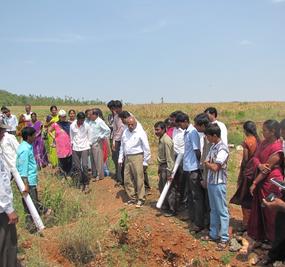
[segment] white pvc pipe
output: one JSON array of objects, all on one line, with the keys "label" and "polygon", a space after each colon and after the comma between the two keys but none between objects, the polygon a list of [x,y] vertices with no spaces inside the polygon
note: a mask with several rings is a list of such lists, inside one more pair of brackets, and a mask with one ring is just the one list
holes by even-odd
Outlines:
[{"label": "white pvc pipe", "polygon": [[[29,194],[26,194],[26,195],[22,197],[24,198],[25,202],[26,203],[31,215],[36,226],[39,231],[42,231],[45,227],[33,202]],[[25,185],[19,173],[16,168],[12,168],[11,171],[12,174],[19,189],[21,193],[25,190]]]},{"label": "white pvc pipe", "polygon": [[167,181],[159,198],[157,202],[156,206],[159,210],[161,208],[166,196],[171,184],[174,177],[182,160],[183,160],[183,153],[180,154],[179,153],[176,159],[174,167],[171,175],[172,179],[171,181]]}]

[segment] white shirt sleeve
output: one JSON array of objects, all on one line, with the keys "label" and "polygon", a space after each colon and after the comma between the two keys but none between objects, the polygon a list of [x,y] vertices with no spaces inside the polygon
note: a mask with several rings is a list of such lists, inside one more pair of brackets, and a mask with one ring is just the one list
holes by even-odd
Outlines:
[{"label": "white shirt sleeve", "polygon": [[148,161],[150,160],[151,154],[150,148],[147,136],[145,131],[143,130],[142,129],[141,134],[142,147],[143,149],[144,159],[143,164],[144,166],[148,166]]},{"label": "white shirt sleeve", "polygon": [[226,161],[228,157],[228,153],[224,150],[220,150],[217,155],[215,162],[216,163],[223,165]]},{"label": "white shirt sleeve", "polygon": [[4,212],[7,214],[9,214],[13,212],[14,211],[13,204],[13,196],[10,181],[10,174],[4,164],[4,160],[2,157],[0,160],[0,212]]}]

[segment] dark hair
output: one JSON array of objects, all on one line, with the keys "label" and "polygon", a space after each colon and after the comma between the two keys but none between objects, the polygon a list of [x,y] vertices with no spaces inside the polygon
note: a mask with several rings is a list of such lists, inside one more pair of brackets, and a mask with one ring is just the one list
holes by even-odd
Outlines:
[{"label": "dark hair", "polygon": [[76,115],[76,111],[74,109],[70,109],[68,112],[68,114],[69,116],[71,112],[74,112]]},{"label": "dark hair", "polygon": [[91,109],[86,109],[85,112],[85,116],[87,116],[88,112],[93,110]]},{"label": "dark hair", "polygon": [[94,108],[92,111],[92,114],[97,116],[101,118],[103,120],[104,120],[103,115],[103,114],[102,110],[98,108]]},{"label": "dark hair", "polygon": [[209,117],[207,113],[201,113],[197,115],[194,119],[195,124],[201,126],[203,126],[203,124],[206,128],[210,123]]},{"label": "dark hair", "polygon": [[176,118],[177,115],[184,112],[181,112],[183,111],[177,110],[173,112],[169,115],[169,117]]},{"label": "dark hair", "polygon": [[56,109],[57,111],[57,106],[56,105],[52,105],[50,108],[50,112],[52,112],[52,109]]},{"label": "dark hair", "polygon": [[122,102],[118,100],[115,100],[114,103],[114,108],[122,108]]},{"label": "dark hair", "polygon": [[221,136],[221,130],[217,123],[215,123],[211,124],[213,123],[209,124],[205,131],[205,135],[215,136],[213,135],[215,135],[220,138]]},{"label": "dark hair", "polygon": [[6,106],[2,106],[1,109],[2,112],[8,108]]},{"label": "dark hair", "polygon": [[31,104],[25,104],[25,108],[27,106],[31,107]]},{"label": "dark hair", "polygon": [[37,116],[37,115],[34,111],[33,113],[32,111],[31,116],[33,115]]},{"label": "dark hair", "polygon": [[6,107],[2,110],[1,109],[2,113],[4,113],[10,112],[10,109]]},{"label": "dark hair", "polygon": [[256,139],[259,140],[259,135],[258,137],[256,125],[253,121],[247,121],[243,124],[243,128],[245,132],[250,134],[254,136],[255,136]]},{"label": "dark hair", "polygon": [[285,119],[283,119],[280,123],[280,129],[285,130]]},{"label": "dark hair", "polygon": [[182,122],[186,122],[185,121],[189,123],[190,122],[189,117],[187,114],[183,113],[178,113],[176,117],[176,121],[175,119],[176,123]]},{"label": "dark hair", "polygon": [[77,116],[77,120],[81,119],[85,119],[86,117],[84,112],[78,112]]},{"label": "dark hair", "polygon": [[171,122],[170,118],[166,118],[164,121],[164,122],[167,127],[171,126]]},{"label": "dark hair", "polygon": [[273,131],[274,131],[274,134],[277,139],[281,138],[280,137],[280,125],[278,121],[276,120],[266,120],[263,124],[268,130]]},{"label": "dark hair", "polygon": [[154,128],[161,128],[162,130],[166,130],[166,126],[165,122],[161,121],[159,121],[154,124]]},{"label": "dark hair", "polygon": [[119,118],[124,119],[125,119],[131,116],[131,114],[129,112],[124,110],[125,111],[122,111],[118,114]]},{"label": "dark hair", "polygon": [[30,137],[34,135],[36,132],[36,130],[32,127],[24,127],[21,132],[22,137],[24,141],[27,141],[28,137],[30,136]]},{"label": "dark hair", "polygon": [[107,103],[107,107],[110,109],[114,108],[114,104],[115,102],[116,101],[112,100]]},{"label": "dark hair", "polygon": [[207,107],[209,108],[205,109],[205,111],[203,112],[208,113],[215,116],[215,119],[218,115],[218,113],[216,108],[214,107]]}]

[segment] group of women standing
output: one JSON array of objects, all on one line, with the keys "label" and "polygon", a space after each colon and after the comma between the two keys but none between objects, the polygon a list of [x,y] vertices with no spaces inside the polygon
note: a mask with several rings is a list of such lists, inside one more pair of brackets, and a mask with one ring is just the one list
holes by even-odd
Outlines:
[{"label": "group of women standing", "polygon": [[50,107],[50,114],[46,117],[46,121],[43,123],[39,120],[36,113],[32,112],[30,115],[30,120],[27,121],[23,115],[21,120],[19,120],[18,131],[20,133],[22,128],[26,126],[33,127],[36,131],[36,138],[33,144],[34,155],[39,168],[44,168],[49,164],[55,169],[58,165],[61,171],[66,175],[70,173],[72,166],[72,150],[71,141],[69,136],[70,126],[72,122],[76,119],[76,113],[73,109],[68,112],[69,119],[67,119],[67,113],[63,110],[58,111],[57,107],[54,105]]},{"label": "group of women standing", "polygon": [[[268,199],[269,195],[277,198],[282,198],[282,191],[280,187],[272,183],[271,179],[282,182],[284,179],[284,155],[285,125],[285,120],[279,122],[275,120],[268,120],[263,123],[262,129],[263,139],[261,142],[258,136],[255,123],[251,121],[245,122],[243,126],[245,134],[245,138],[242,144],[243,148],[243,157],[240,169],[240,173],[238,179],[238,189],[230,201],[231,203],[241,205],[243,213],[243,230],[247,230],[248,235],[255,240],[272,244],[273,241],[273,249],[276,249],[275,243],[276,239],[280,239],[280,229],[274,226],[280,225],[280,223],[276,224],[276,213],[274,210],[267,208],[263,205],[263,199]],[[285,250],[279,247],[278,250]]]}]

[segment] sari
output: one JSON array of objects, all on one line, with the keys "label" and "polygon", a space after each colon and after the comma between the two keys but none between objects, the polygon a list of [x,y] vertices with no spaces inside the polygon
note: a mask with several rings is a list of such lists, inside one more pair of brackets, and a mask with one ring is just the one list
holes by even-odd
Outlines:
[{"label": "sari", "polygon": [[33,124],[32,122],[28,122],[28,125],[26,126],[32,127],[35,129],[36,133],[36,137],[34,142],[33,143],[33,150],[36,162],[39,168],[48,166],[48,159],[45,147],[44,141],[42,137],[42,129],[43,125],[40,120],[39,122],[38,120]]},{"label": "sari", "polygon": [[[50,133],[47,138],[47,144],[49,157],[49,161],[52,166],[52,167],[56,167],[58,164],[58,160],[57,153],[56,149],[55,138],[54,134]],[[54,115],[48,123],[47,123],[46,127],[48,127],[54,123],[58,122],[59,118],[57,114],[55,117]]]},{"label": "sari", "polygon": [[[234,204],[239,205],[242,207],[243,219],[243,224],[246,228],[250,215],[250,211],[252,203],[252,197],[250,193],[249,189],[252,184],[252,178],[255,178],[253,177],[248,177],[248,175],[246,175],[252,167],[252,163],[253,164],[251,160],[257,148],[258,143],[256,138],[253,136],[246,136],[242,144],[241,144],[243,148],[248,150],[248,161],[245,163],[242,161],[238,178],[238,187],[236,192],[233,196],[230,201],[230,203]],[[255,170],[253,174],[256,174]]]},{"label": "sari", "polygon": [[270,209],[262,207],[262,199],[267,197],[270,193],[274,193],[277,197],[281,197],[281,193],[279,188],[275,185],[270,182],[271,177],[277,179],[275,180],[283,181],[283,158],[282,143],[280,139],[279,139],[270,144],[265,140],[259,145],[255,154],[252,159],[252,163],[257,171],[258,169],[258,165],[267,163],[271,156],[275,155],[279,153],[282,155],[279,163],[276,164],[261,182],[259,182],[254,191],[251,209],[251,212],[248,223],[248,235],[255,240],[262,241],[266,240],[273,241],[275,233],[275,222],[276,212]]}]

